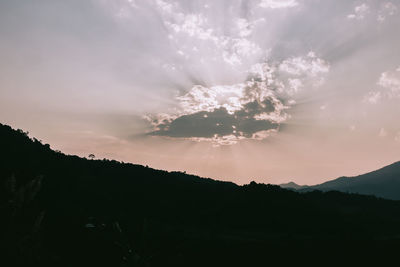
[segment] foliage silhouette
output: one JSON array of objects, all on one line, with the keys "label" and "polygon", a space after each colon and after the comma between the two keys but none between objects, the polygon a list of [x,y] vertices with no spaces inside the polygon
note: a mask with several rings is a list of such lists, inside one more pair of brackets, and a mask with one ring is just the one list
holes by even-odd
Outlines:
[{"label": "foliage silhouette", "polygon": [[0,124],[0,176],[1,238],[2,266],[216,266],[264,266],[277,262],[281,265],[292,262],[311,262],[329,258],[329,263],[355,260],[357,264],[378,259],[380,264],[391,255],[397,256],[396,248],[400,245],[400,202],[381,199],[373,196],[319,191],[300,193],[284,189],[278,186],[253,182],[243,186],[182,173],[157,170],[139,165],[121,163],[114,160],[93,160],[67,155],[51,150],[49,145],[28,137],[28,133]]}]

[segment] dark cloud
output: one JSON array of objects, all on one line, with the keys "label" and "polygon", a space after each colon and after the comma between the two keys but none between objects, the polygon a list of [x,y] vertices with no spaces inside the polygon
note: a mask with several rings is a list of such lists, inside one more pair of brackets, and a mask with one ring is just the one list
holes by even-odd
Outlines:
[{"label": "dark cloud", "polygon": [[274,102],[270,99],[266,99],[262,102],[254,101],[244,105],[242,109],[231,114],[223,107],[214,110],[210,112],[202,111],[187,115],[183,115],[169,122],[165,120],[157,125],[158,130],[150,133],[150,135],[165,136],[180,138],[211,138],[215,136],[222,136],[233,135],[238,137],[241,136],[249,138],[256,132],[274,129],[278,129],[279,125],[278,123],[268,120],[255,119],[255,116],[260,114],[274,112],[275,110]]}]

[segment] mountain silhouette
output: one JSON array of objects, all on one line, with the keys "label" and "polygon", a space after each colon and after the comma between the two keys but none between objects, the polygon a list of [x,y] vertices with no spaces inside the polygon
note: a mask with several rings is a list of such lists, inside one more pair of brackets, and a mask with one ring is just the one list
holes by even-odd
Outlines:
[{"label": "mountain silhouette", "polygon": [[282,188],[289,189],[298,190],[309,187],[304,185],[299,185],[293,182],[290,182],[288,183],[279,184],[280,187]]},{"label": "mountain silhouette", "polygon": [[353,177],[342,177],[316,185],[312,186],[303,185],[303,186],[298,185],[293,182],[278,185],[284,188],[296,190],[302,192],[307,192],[315,190],[326,191],[338,191],[350,193],[356,193],[366,195],[374,195],[378,197],[395,200],[400,200],[400,162],[395,162],[395,163],[377,170],[361,175]]},{"label": "mountain silhouette", "polygon": [[375,262],[382,264],[391,257],[397,258],[397,249],[400,244],[400,202],[356,194],[317,191],[301,193],[284,189],[278,186],[253,182],[242,186],[229,182],[223,182],[179,172],[169,172],[107,159],[99,160],[81,158],[54,151],[49,146],[34,138],[29,138],[28,133],[0,124],[0,231],[0,266],[208,266],[256,266],[314,263],[342,263],[345,258],[347,263]]}]

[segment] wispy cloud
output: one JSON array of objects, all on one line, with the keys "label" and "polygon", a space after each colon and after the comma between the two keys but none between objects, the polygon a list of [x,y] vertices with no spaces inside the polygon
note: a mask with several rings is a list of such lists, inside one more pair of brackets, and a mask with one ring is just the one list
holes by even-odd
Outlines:
[{"label": "wispy cloud", "polygon": [[385,21],[388,17],[393,16],[398,13],[398,6],[391,2],[386,2],[382,4],[378,12],[377,19],[380,23],[381,22]]},{"label": "wispy cloud", "polygon": [[373,91],[368,92],[364,97],[364,102],[372,104],[377,104],[383,99],[400,98],[400,67],[393,71],[382,72],[376,84],[378,85],[377,89]]},{"label": "wispy cloud", "polygon": [[277,9],[286,8],[291,8],[296,6],[300,4],[295,0],[261,0],[259,6],[265,8]]},{"label": "wispy cloud", "polygon": [[381,92],[377,91],[372,91],[368,93],[364,96],[363,102],[372,104],[376,104],[381,100],[382,96]]},{"label": "wispy cloud", "polygon": [[[253,56],[260,56],[262,51],[260,47],[248,38],[252,33],[252,31],[256,24],[265,21],[262,19],[250,21],[244,18],[239,18],[235,20],[236,25],[233,29],[234,33],[230,35],[222,34],[220,29],[211,27],[208,19],[203,13],[186,13],[177,2],[171,3],[161,0],[157,0],[156,5],[161,13],[163,21],[169,32],[169,37],[176,47],[179,53],[184,55],[186,50],[193,50],[194,46],[190,47],[182,40],[186,37],[190,39],[196,39],[200,42],[205,43],[196,45],[212,45],[210,53],[215,57],[222,58],[225,63],[235,66],[242,64],[244,59]],[[192,41],[188,43],[194,43]]]},{"label": "wispy cloud", "polygon": [[368,13],[370,13],[370,6],[365,3],[362,4],[355,7],[353,13],[349,14],[347,17],[348,19],[352,19],[361,20],[365,18]]}]

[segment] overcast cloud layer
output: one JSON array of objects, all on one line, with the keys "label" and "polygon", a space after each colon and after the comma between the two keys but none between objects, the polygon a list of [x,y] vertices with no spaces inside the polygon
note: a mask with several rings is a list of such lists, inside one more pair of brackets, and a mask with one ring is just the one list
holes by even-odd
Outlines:
[{"label": "overcast cloud layer", "polygon": [[400,159],[400,125],[397,118],[400,113],[400,0],[190,0],[67,0],[0,1],[0,122],[24,129],[63,151],[85,155],[93,152],[99,157],[108,157],[151,165],[158,168],[183,170],[207,176],[245,182],[254,177],[265,182],[283,182],[295,180],[301,183],[311,183],[342,175],[357,174]]}]

